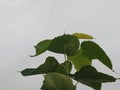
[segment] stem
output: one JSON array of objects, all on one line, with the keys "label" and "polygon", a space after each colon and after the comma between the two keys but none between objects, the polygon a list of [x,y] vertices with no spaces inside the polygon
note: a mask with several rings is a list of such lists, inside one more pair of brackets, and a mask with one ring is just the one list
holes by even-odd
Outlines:
[{"label": "stem", "polygon": [[64,58],[66,62],[67,60],[65,52],[65,44],[64,47]]}]

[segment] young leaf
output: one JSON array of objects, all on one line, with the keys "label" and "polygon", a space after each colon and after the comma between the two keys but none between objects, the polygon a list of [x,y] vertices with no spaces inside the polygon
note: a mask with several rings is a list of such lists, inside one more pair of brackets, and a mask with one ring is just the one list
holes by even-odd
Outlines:
[{"label": "young leaf", "polygon": [[89,55],[97,59],[98,59],[105,65],[109,68],[112,69],[112,65],[111,61],[107,55],[101,47],[95,43],[91,41],[85,41],[83,42],[82,42],[81,46],[82,50],[83,50]]},{"label": "young leaf", "polygon": [[43,90],[76,90],[75,85],[74,87],[72,81],[68,76],[58,73],[49,73],[44,76],[45,80],[44,79],[43,84],[41,88]]},{"label": "young leaf", "polygon": [[33,56],[31,57],[37,56],[41,54],[46,51],[52,40],[45,40],[40,42],[35,46],[36,52],[37,53]]},{"label": "young leaf", "polygon": [[22,75],[25,76],[34,75],[41,74],[45,74],[50,72],[54,72],[57,66],[58,68],[59,64],[55,58],[53,57],[48,57],[45,62],[45,63],[41,65],[37,68],[34,69],[32,68],[29,69],[29,68],[22,71],[21,72]]},{"label": "young leaf", "polygon": [[85,57],[84,52],[83,54],[81,48],[77,53],[77,54],[73,56],[69,56],[68,59],[71,60],[76,70],[79,71],[83,66],[87,65],[91,65],[91,61],[92,63],[91,59],[89,59],[86,55]]},{"label": "young leaf", "polygon": [[93,39],[93,37],[87,34],[83,33],[74,33],[71,35],[75,36],[80,39]]},{"label": "young leaf", "polygon": [[57,38],[53,39],[49,47],[48,46],[48,50],[56,53],[67,54],[69,56],[74,55],[77,51],[79,47],[79,41],[75,36],[69,35],[62,35],[64,36],[55,37]]}]

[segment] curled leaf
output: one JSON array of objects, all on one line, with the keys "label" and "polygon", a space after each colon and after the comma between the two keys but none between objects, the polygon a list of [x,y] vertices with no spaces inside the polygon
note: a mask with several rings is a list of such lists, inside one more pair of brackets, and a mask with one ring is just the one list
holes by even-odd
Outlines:
[{"label": "curled leaf", "polygon": [[50,44],[52,40],[45,40],[40,42],[35,46],[36,52],[36,53],[34,56],[30,56],[32,57],[37,56],[45,52],[48,48],[48,47]]},{"label": "curled leaf", "polygon": [[94,38],[90,35],[83,33],[74,33],[71,35],[75,36],[80,39],[92,39]]}]

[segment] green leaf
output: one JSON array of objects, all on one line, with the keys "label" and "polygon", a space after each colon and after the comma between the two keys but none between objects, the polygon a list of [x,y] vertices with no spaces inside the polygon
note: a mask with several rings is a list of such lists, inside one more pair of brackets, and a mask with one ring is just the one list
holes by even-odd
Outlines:
[{"label": "green leaf", "polygon": [[83,51],[84,49],[84,53],[85,51],[88,55],[100,60],[101,62],[109,68],[112,69],[112,65],[111,61],[107,55],[101,47],[95,43],[91,41],[84,41],[83,43],[82,41],[81,47]]},{"label": "green leaf", "polygon": [[35,46],[36,52],[37,53],[33,56],[31,57],[37,56],[45,52],[48,48],[48,47],[50,44],[52,40],[45,40],[40,42]]},{"label": "green leaf", "polygon": [[101,83],[111,82],[115,82],[116,80],[117,79],[109,75],[105,74],[102,73],[97,71],[93,66],[88,65],[86,66],[85,66],[79,71],[75,73],[72,77],[73,78],[77,81],[82,83],[95,89],[96,90],[100,90],[101,86]]},{"label": "green leaf", "polygon": [[68,75],[69,75],[72,69],[72,65],[71,61],[66,61],[60,65],[63,65],[65,67],[67,74]]},{"label": "green leaf", "polygon": [[97,83],[91,82],[93,83],[82,81],[80,81],[81,83],[86,85],[96,90],[101,90],[101,83]]},{"label": "green leaf", "polygon": [[[60,65],[54,57],[48,57],[45,62],[45,63],[36,68],[29,68],[22,71],[21,72],[23,76],[35,75],[40,74],[45,74],[51,72],[56,72],[61,73],[67,75],[71,74],[70,73],[70,71],[72,67],[70,62],[65,61],[65,62],[61,64]],[[66,65],[69,64],[69,66]]]},{"label": "green leaf", "polygon": [[29,68],[22,71],[21,72],[22,75],[25,76],[33,75],[40,74],[45,74],[50,72],[54,72],[55,70],[59,65],[59,64],[55,58],[53,57],[48,57],[45,62],[45,63],[41,65],[37,68],[33,69],[34,68]]},{"label": "green leaf", "polygon": [[81,48],[80,47],[81,54],[88,58],[89,58],[89,60],[95,59],[97,58],[91,55],[87,52],[85,51]]},{"label": "green leaf", "polygon": [[58,73],[49,73],[44,76],[45,80],[44,79],[43,84],[41,88],[43,90],[76,90],[75,86],[73,86],[73,82],[72,81],[68,76]]},{"label": "green leaf", "polygon": [[71,35],[75,36],[80,39],[92,39],[94,38],[90,35],[83,33],[74,33]]},{"label": "green leaf", "polygon": [[79,45],[79,41],[75,36],[69,35],[62,35],[64,36],[60,36],[53,39],[48,49],[48,50],[56,53],[67,54],[69,56],[73,55],[78,51]]},{"label": "green leaf", "polygon": [[113,77],[106,74],[104,74],[100,72],[97,71],[93,66],[87,65],[88,66],[84,66],[81,70],[77,72],[73,75],[75,80],[79,81],[83,80],[82,81],[93,83],[102,83],[105,82],[103,83],[108,82],[115,82],[116,79]]},{"label": "green leaf", "polygon": [[62,73],[60,74],[70,75],[71,69],[72,71],[72,65],[70,61],[65,61],[65,62],[59,65],[55,70],[55,72]]},{"label": "green leaf", "polygon": [[77,52],[77,54],[76,55],[68,57],[69,60],[71,60],[76,70],[79,71],[83,66],[87,65],[91,65],[91,61],[92,63],[91,59],[90,59],[86,56],[84,54],[81,49]]}]

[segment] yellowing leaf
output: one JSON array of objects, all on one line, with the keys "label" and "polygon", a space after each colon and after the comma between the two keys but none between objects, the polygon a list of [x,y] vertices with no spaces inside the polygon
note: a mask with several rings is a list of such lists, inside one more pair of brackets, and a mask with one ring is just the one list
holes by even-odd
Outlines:
[{"label": "yellowing leaf", "polygon": [[92,39],[94,38],[90,35],[83,33],[74,33],[71,35],[75,36],[80,39]]}]

